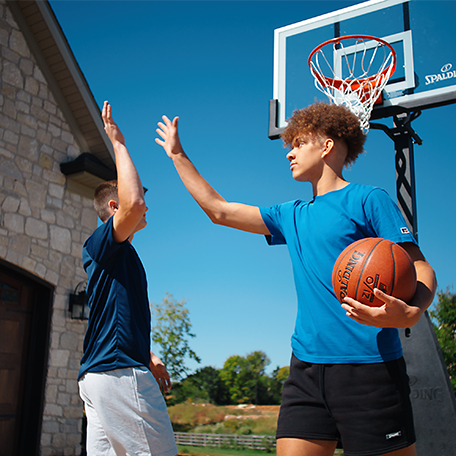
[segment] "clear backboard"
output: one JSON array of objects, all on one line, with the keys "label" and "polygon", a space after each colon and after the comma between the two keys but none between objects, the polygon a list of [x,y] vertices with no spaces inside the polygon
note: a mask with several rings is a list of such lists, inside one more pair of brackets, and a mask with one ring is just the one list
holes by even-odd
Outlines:
[{"label": "clear backboard", "polygon": [[[407,112],[445,105],[456,102],[456,52],[451,48],[456,39],[456,28],[451,25],[449,18],[456,17],[456,1],[424,0],[371,0],[330,13],[276,29],[274,33],[274,74],[273,99],[270,103],[270,114],[269,137],[273,140],[286,125],[286,121],[296,109],[300,109],[316,101],[329,101],[315,86],[315,80],[309,69],[308,58],[312,50],[321,43],[335,37],[356,34],[370,35],[383,39],[391,44],[396,52],[397,60],[396,70],[383,91],[382,102],[374,107],[370,120],[387,117],[403,112]],[[339,57],[336,51],[333,57],[335,62]]]}]

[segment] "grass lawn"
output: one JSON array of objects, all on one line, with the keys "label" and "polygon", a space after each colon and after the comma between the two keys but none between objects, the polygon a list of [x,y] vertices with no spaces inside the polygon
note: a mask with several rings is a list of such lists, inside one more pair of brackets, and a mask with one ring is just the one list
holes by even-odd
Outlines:
[{"label": "grass lawn", "polygon": [[266,456],[270,455],[273,456],[276,454],[275,451],[268,453],[264,451],[254,450],[241,450],[227,449],[207,447],[202,447],[184,446],[178,445],[179,455],[204,456]]},{"label": "grass lawn", "polygon": [[[209,404],[195,404],[187,402],[168,407],[169,414],[175,430],[179,427],[179,431],[184,432],[219,434],[236,434],[240,430],[249,430],[251,435],[275,435],[279,406],[216,406]],[[265,451],[245,449],[234,449],[211,447],[198,447],[187,445],[178,445],[179,455],[186,456],[276,456],[275,448],[269,453]],[[343,456],[343,450],[337,450],[333,455]]]},{"label": "grass lawn", "polygon": [[[264,451],[254,450],[242,450],[226,449],[206,447],[196,447],[184,446],[178,445],[179,455],[200,456],[270,456],[276,456],[275,448],[270,454]],[[343,456],[343,450],[335,450],[337,451],[333,454]]]}]

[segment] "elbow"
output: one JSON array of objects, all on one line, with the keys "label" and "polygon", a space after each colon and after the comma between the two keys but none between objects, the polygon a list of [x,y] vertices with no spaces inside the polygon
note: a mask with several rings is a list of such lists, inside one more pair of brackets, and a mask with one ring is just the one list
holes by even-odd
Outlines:
[{"label": "elbow", "polygon": [[213,224],[219,225],[223,225],[223,217],[218,213],[212,213],[206,212],[206,213]]},{"label": "elbow", "polygon": [[144,197],[138,197],[132,200],[132,206],[139,209],[145,209],[146,205]]},{"label": "elbow", "polygon": [[425,305],[419,305],[422,309],[423,313],[431,304],[435,296],[437,289],[437,280],[435,272],[433,268],[425,261],[419,263],[417,269],[417,288],[415,296],[419,296],[421,302]]},{"label": "elbow", "polygon": [[427,261],[425,260],[418,265],[417,271],[417,275],[418,279],[424,282],[432,293],[435,294],[437,287],[437,279],[435,271]]},{"label": "elbow", "polygon": [[209,218],[211,222],[217,225],[230,226],[230,220],[232,217],[232,212],[230,204],[229,204],[224,201],[222,203],[206,205],[200,204],[200,206]]},{"label": "elbow", "polygon": [[132,201],[130,205],[130,210],[131,212],[142,216],[145,212],[147,208],[144,198],[139,198],[137,199]]},{"label": "elbow", "polygon": [[227,226],[228,224],[227,214],[221,211],[213,211],[205,210],[206,215],[207,215],[213,224],[218,225]]}]

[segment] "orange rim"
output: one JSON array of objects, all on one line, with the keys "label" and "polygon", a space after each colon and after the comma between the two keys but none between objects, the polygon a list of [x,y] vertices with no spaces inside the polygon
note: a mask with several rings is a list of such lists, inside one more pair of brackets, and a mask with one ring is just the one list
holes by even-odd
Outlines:
[{"label": "orange rim", "polygon": [[[312,72],[322,85],[327,85],[322,81],[325,80],[327,84],[337,89],[343,85],[350,86],[357,86],[352,89],[356,90],[361,86],[365,86],[367,81],[372,85],[377,86],[379,82],[378,79],[379,73],[384,75],[389,71],[391,71],[391,76],[394,72],[396,67],[396,53],[392,46],[387,42],[379,38],[367,35],[347,35],[340,37],[331,39],[322,43],[311,52],[308,59],[308,64]],[[371,40],[379,42],[386,46],[391,50],[393,58],[391,64],[382,71],[371,76],[355,80],[346,80],[330,78],[317,73],[312,69],[312,57],[321,50],[321,48],[327,45],[327,44],[336,43],[346,39],[359,39],[357,38]]]}]

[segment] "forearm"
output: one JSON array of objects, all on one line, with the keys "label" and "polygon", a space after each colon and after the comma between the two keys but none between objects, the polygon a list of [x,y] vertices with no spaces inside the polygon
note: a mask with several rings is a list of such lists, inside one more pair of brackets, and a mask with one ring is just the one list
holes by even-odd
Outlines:
[{"label": "forearm", "polygon": [[125,144],[125,138],[112,117],[112,110],[109,103],[105,101],[103,106],[102,115],[105,130],[113,146],[116,160],[118,196],[119,201],[119,205],[125,214],[130,213],[132,208],[140,207],[139,213],[143,209],[145,209],[143,188],[138,174]]},{"label": "forearm", "polygon": [[407,252],[410,256],[414,264],[417,276],[417,286],[415,294],[411,301],[407,304],[411,307],[420,309],[419,317],[425,312],[432,302],[434,298],[437,286],[436,276],[434,271],[430,264],[428,263],[423,254],[417,245],[412,243],[405,243],[400,244]]},{"label": "forearm", "polygon": [[177,129],[178,123],[178,116],[172,122],[165,116],[163,116],[163,122],[159,122],[157,132],[163,139],[156,139],[157,144],[161,145],[172,160],[179,175],[186,188],[195,200],[214,223],[258,234],[270,234],[262,218],[258,207],[237,203],[228,202],[217,192],[208,183],[200,174],[190,160],[183,150],[179,138]]},{"label": "forearm", "polygon": [[269,234],[269,231],[263,221],[258,207],[234,202],[227,202],[200,174],[184,152],[173,157],[174,164],[182,181],[191,195],[209,217],[213,223],[257,234]]},{"label": "forearm", "polygon": [[225,213],[228,203],[201,175],[183,150],[181,153],[173,157],[173,162],[178,173],[184,185],[195,200],[214,223],[219,223],[228,216]]},{"label": "forearm", "polygon": [[435,272],[426,260],[415,261],[415,266],[417,274],[417,288],[414,296],[412,300],[409,304],[411,306],[417,307],[421,310],[421,314],[424,313],[431,304],[434,298],[436,292],[437,284]]},{"label": "forearm", "polygon": [[125,144],[118,141],[114,141],[113,144],[116,160],[119,205],[125,210],[129,208],[143,213],[145,205],[143,187],[138,173]]},{"label": "forearm", "polygon": [[414,296],[407,306],[402,317],[397,319],[396,326],[404,328],[411,327],[415,325],[433,301],[437,285],[434,271],[427,261],[423,259],[414,262],[417,275],[417,287]]}]

